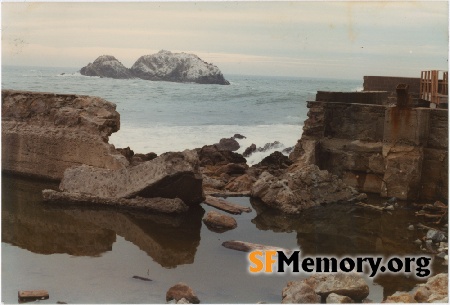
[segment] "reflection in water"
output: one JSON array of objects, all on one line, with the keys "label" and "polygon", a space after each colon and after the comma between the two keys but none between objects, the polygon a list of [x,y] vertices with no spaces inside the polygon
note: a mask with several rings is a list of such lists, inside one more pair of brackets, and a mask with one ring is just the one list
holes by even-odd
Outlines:
[{"label": "reflection in water", "polygon": [[[271,230],[275,232],[297,232],[297,243],[303,256],[355,256],[359,255],[388,257],[393,256],[431,256],[421,251],[413,241],[424,236],[420,231],[408,231],[408,226],[415,221],[414,211],[405,207],[398,207],[393,213],[384,213],[356,207],[350,204],[331,204],[325,207],[318,207],[307,210],[298,215],[286,215],[262,205],[260,201],[252,198],[251,203],[257,212],[257,216],[252,221],[259,230]],[[373,281],[382,286],[384,298],[398,291],[411,291],[417,283],[426,281],[409,275],[399,274],[381,274]],[[442,265],[440,261],[432,260],[432,274],[448,272],[447,267]],[[373,201],[380,201],[380,198],[372,198]]]},{"label": "reflection in water", "polygon": [[41,254],[65,253],[80,256],[96,256],[111,250],[117,234],[134,244],[144,251],[163,267],[172,268],[182,264],[190,264],[194,262],[195,253],[200,241],[201,220],[205,211],[200,207],[193,209],[183,215],[160,215],[122,211],[110,209],[91,209],[84,207],[63,207],[55,205],[49,205],[42,202],[41,190],[45,188],[54,188],[58,186],[50,183],[40,183],[20,178],[2,175],[2,241]]},{"label": "reflection in water", "polygon": [[58,186],[53,183],[41,183],[25,179],[3,175],[2,180],[2,241],[40,254],[66,253],[72,255],[79,255],[96,256],[106,251],[110,251],[116,239],[116,235],[113,231],[100,228],[94,224],[83,220],[76,220],[60,211],[46,210],[42,202],[41,190],[45,188],[54,188]]},{"label": "reflection in water", "polygon": [[407,230],[414,216],[413,210],[399,208],[393,213],[384,213],[356,207],[349,204],[331,204],[325,207],[310,208],[299,215],[286,215],[264,207],[256,200],[251,201],[258,214],[252,221],[260,230],[271,230],[279,232],[288,232],[293,231],[297,232],[297,241],[302,253],[306,255],[322,255],[326,254],[341,255],[373,254],[390,255],[394,254],[401,255],[417,252],[417,247],[412,242],[419,237],[418,233]]}]

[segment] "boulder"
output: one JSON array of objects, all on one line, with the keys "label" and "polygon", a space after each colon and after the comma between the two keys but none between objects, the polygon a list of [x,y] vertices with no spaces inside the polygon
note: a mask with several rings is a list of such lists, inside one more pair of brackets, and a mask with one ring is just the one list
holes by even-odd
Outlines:
[{"label": "boulder", "polygon": [[268,171],[272,174],[277,176],[285,169],[294,163],[289,159],[289,158],[278,151],[276,151],[264,158],[257,164],[253,166],[256,167],[262,168]]},{"label": "boulder", "polygon": [[413,294],[414,300],[420,303],[448,303],[448,274],[442,273],[429,278],[426,283],[418,285],[417,290]]},{"label": "boulder", "polygon": [[237,177],[233,179],[227,184],[224,187],[225,190],[232,192],[239,192],[237,193],[250,191],[256,179],[247,174],[243,174],[243,175]]},{"label": "boulder", "polygon": [[255,152],[257,148],[256,149],[256,145],[252,143],[249,147],[246,148],[243,154],[243,156],[247,158],[248,157],[254,152]]},{"label": "boulder", "polygon": [[233,229],[237,227],[237,223],[235,219],[233,217],[214,211],[209,211],[203,219],[203,221],[208,228],[212,231],[220,233]]},{"label": "boulder", "polygon": [[417,303],[411,295],[407,292],[400,292],[398,291],[392,295],[387,297],[386,300],[383,301],[383,303]]},{"label": "boulder", "polygon": [[346,296],[339,295],[335,293],[330,293],[326,299],[326,303],[331,304],[343,304],[354,303],[354,302],[350,297]]},{"label": "boulder", "polygon": [[366,298],[369,294],[369,288],[367,284],[363,278],[359,275],[354,273],[338,273],[336,274],[326,275],[318,277],[318,282],[315,288],[315,292],[323,298],[325,298],[332,293],[334,293],[342,296],[346,296],[356,301],[361,301]]},{"label": "boulder", "polygon": [[347,297],[354,301],[360,302],[369,295],[369,288],[366,282],[360,275],[356,274],[336,273],[338,274],[320,275],[314,275],[304,280],[290,282],[283,290],[283,298],[282,303],[320,303],[322,299],[324,302],[330,294],[335,294],[343,297]]},{"label": "boulder", "polygon": [[246,159],[240,154],[233,152],[224,150],[220,150],[216,145],[207,145],[197,149],[196,148],[200,162],[200,166],[213,165],[225,165],[231,163],[246,163]]},{"label": "boulder", "polygon": [[86,67],[81,68],[80,73],[86,76],[95,76],[111,78],[118,79],[129,79],[134,77],[130,70],[127,68],[119,61],[113,56],[109,55],[102,55],[97,58],[93,63],[89,63]]},{"label": "boulder", "polygon": [[105,198],[132,198],[138,196],[148,198],[158,197],[169,198],[180,198],[185,204],[199,204],[205,199],[202,188],[202,177],[199,171],[197,152],[186,150],[182,152],[173,152],[165,153],[152,160],[144,162],[135,166],[117,170],[110,170],[84,165],[67,169],[60,184],[60,191],[71,193],[80,193],[94,197]]},{"label": "boulder", "polygon": [[259,198],[267,205],[290,214],[297,214],[305,209],[316,206],[329,203],[347,201],[355,199],[358,193],[355,189],[347,186],[339,179],[325,170],[321,170],[315,165],[299,165],[294,164],[283,174],[277,177],[266,171],[261,174],[258,179],[253,185],[250,196]]},{"label": "boulder", "polygon": [[197,56],[193,54],[181,53],[174,53],[164,50],[162,50],[155,54],[142,56],[135,62],[131,68],[133,75],[142,79],[156,81],[185,82],[191,82],[203,84],[213,84],[228,85],[230,84],[224,77],[218,67],[202,60]]},{"label": "boulder", "polygon": [[166,294],[166,301],[168,302],[172,300],[179,301],[184,298],[186,300],[190,303],[194,304],[198,304],[201,302],[200,301],[193,290],[189,286],[184,283],[181,282],[169,288],[169,289]]},{"label": "boulder", "polygon": [[289,282],[282,292],[282,299],[281,303],[286,304],[291,304],[296,303],[300,304],[321,303],[321,297],[315,293],[314,288],[310,285],[309,285],[304,281],[298,281],[294,282]]},{"label": "boulder", "polygon": [[239,143],[232,137],[233,138],[223,138],[218,142],[220,143],[215,144],[219,150],[236,151],[240,148],[240,147]]}]

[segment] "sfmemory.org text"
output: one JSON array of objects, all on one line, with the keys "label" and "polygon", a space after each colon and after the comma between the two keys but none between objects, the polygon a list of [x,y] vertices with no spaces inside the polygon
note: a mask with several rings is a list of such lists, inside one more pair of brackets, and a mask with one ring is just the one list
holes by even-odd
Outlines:
[{"label": "sfmemory.org text", "polygon": [[366,256],[362,257],[345,257],[341,258],[331,257],[301,257],[298,250],[288,253],[272,250],[274,251],[253,251],[249,253],[248,257],[250,264],[249,269],[250,273],[281,273],[289,271],[296,273],[302,272],[305,273],[317,273],[356,272],[369,274],[370,277],[374,277],[380,273],[411,273],[420,278],[428,277],[431,273],[430,267],[432,258],[424,256],[396,257],[391,257],[387,258]]}]

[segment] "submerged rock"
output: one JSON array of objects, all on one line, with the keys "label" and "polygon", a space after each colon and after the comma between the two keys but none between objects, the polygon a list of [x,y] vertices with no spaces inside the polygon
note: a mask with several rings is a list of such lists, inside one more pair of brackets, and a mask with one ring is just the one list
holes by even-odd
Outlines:
[{"label": "submerged rock", "polygon": [[193,54],[179,53],[174,53],[164,50],[162,50],[155,54],[142,56],[135,62],[131,68],[133,75],[142,79],[157,81],[186,82],[193,82],[203,84],[214,84],[229,85],[229,83],[224,77],[218,67],[202,60],[197,56]]},{"label": "submerged rock", "polygon": [[266,171],[261,174],[259,178],[253,185],[250,196],[260,198],[265,204],[289,214],[295,214],[299,213],[304,209],[323,204],[352,200],[359,194],[354,188],[349,187],[336,177],[325,170],[321,170],[315,165],[307,164],[309,165],[297,166],[293,165],[283,174],[277,177]]},{"label": "submerged rock", "polygon": [[130,70],[127,68],[119,61],[113,56],[109,55],[102,55],[97,58],[93,63],[89,63],[86,67],[81,68],[80,73],[86,76],[95,76],[111,78],[118,79],[129,79],[134,77]]}]

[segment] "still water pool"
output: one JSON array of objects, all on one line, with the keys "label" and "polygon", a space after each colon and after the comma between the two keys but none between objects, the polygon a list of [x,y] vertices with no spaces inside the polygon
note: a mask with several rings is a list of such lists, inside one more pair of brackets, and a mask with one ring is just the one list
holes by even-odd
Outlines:
[{"label": "still water pool", "polygon": [[[189,284],[197,294],[202,303],[280,303],[282,289],[290,280],[307,278],[306,274],[292,275],[255,276],[248,273],[248,263],[245,253],[224,248],[221,244],[227,240],[239,240],[288,248],[300,248],[304,255],[354,255],[358,254],[401,255],[421,253],[413,241],[421,236],[419,232],[406,230],[414,219],[413,211],[404,206],[389,214],[357,209],[351,205],[333,205],[311,209],[299,216],[287,216],[266,208],[256,201],[244,197],[226,198],[232,202],[253,208],[252,212],[234,216],[238,223],[237,229],[222,233],[210,232],[202,222],[203,215],[212,208],[203,204],[181,216],[159,215],[118,210],[49,205],[42,202],[41,190],[47,188],[57,189],[57,183],[39,182],[2,175],[2,303],[17,303],[17,291],[22,290],[44,289],[49,291],[50,299],[39,303],[55,303],[59,301],[70,303],[165,303],[165,294],[169,288],[180,281]],[[403,275],[390,276],[384,275],[374,280],[366,278],[370,288],[369,299],[379,303],[386,296],[398,290],[410,290],[418,281]],[[445,267],[435,264],[434,271],[445,271]],[[132,277],[137,276],[153,279],[147,282]],[[371,198],[373,204],[381,199]]]}]

